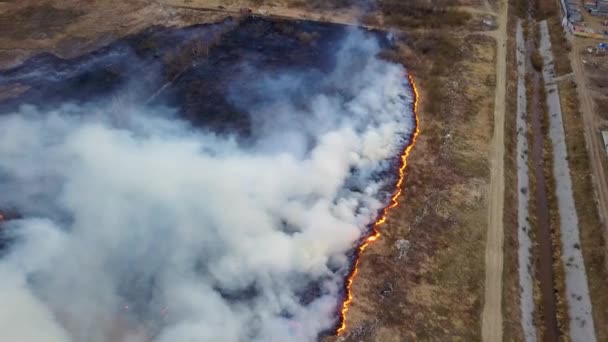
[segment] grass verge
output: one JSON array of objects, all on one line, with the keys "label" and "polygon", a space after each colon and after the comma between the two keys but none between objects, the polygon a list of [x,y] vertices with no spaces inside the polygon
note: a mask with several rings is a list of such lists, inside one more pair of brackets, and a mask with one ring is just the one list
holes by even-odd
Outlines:
[{"label": "grass verge", "polygon": [[[578,99],[576,91],[576,84],[572,81],[564,81],[559,84],[560,98],[562,108],[566,138],[567,149],[574,194],[575,204],[578,216],[581,243],[593,309],[593,315],[598,341],[608,341],[608,290],[608,272],[606,268],[606,244],[604,232],[598,216],[597,207],[593,194],[594,190],[591,175],[589,157],[586,149],[582,114],[580,113]],[[554,52],[560,54],[559,50]]]},{"label": "grass verge", "polygon": [[[517,134],[516,130],[517,96],[507,96],[505,114],[505,153],[504,157],[505,191],[503,220],[504,232],[504,257],[502,302],[503,316],[503,337],[505,341],[523,341],[523,334],[521,322],[520,297],[518,253],[519,244],[518,239],[518,192],[517,169]],[[518,76],[515,52],[516,48],[515,36],[517,8],[513,4],[517,1],[511,1],[508,16],[507,67],[507,94],[517,94],[517,82]]]}]

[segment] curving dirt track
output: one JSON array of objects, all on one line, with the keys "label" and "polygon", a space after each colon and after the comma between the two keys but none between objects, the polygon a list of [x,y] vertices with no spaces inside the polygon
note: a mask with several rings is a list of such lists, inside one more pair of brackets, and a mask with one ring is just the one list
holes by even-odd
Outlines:
[{"label": "curving dirt track", "polygon": [[496,87],[494,113],[494,131],[491,146],[491,176],[489,192],[489,205],[487,238],[485,256],[485,285],[484,306],[482,314],[482,341],[502,341],[502,310],[501,306],[502,296],[503,250],[504,235],[503,228],[504,180],[504,126],[506,79],[506,51],[507,29],[507,17],[508,1],[503,1],[499,8],[498,27],[495,36],[497,44],[496,65]]}]

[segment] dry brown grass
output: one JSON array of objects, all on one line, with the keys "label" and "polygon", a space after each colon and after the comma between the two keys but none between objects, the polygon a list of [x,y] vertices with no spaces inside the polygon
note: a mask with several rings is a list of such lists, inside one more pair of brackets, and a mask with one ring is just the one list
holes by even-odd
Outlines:
[{"label": "dry brown grass", "polygon": [[361,22],[365,25],[374,27],[379,25],[380,24],[380,20],[377,14],[375,13],[367,13],[369,14],[366,14],[361,18]]},{"label": "dry brown grass", "polygon": [[548,18],[547,19],[551,41],[552,49],[555,51],[560,51],[560,53],[554,53],[554,64],[556,76],[564,75],[572,72],[572,70],[568,53],[571,49],[570,43],[569,43],[561,26],[561,22],[559,16],[555,15]]},{"label": "dry brown grass", "polygon": [[[350,7],[355,6],[365,6],[367,5],[366,1],[362,0],[290,0],[288,3],[288,7],[312,8],[316,9],[329,10],[341,9]],[[272,1],[256,0],[254,1],[258,3],[256,6],[259,6],[265,3],[272,3]]]},{"label": "dry brown grass", "polygon": [[[368,248],[361,260],[358,279],[353,285],[354,301],[348,316],[348,341],[462,340],[467,341],[481,340],[480,317],[483,304],[484,262],[484,250],[487,220],[487,203],[485,188],[489,182],[488,147],[491,134],[494,91],[493,75],[495,70],[495,41],[485,36],[462,36],[436,32],[432,34],[412,33],[399,49],[384,54],[385,58],[404,61],[414,76],[421,93],[420,122],[421,132],[408,162],[407,176],[400,206],[391,213],[379,241]],[[412,247],[406,259],[397,259],[394,245],[397,239],[409,239]],[[434,40],[446,40],[458,47],[450,52],[452,59],[446,57],[441,47],[428,41],[429,37]],[[383,296],[379,292],[390,284],[392,288],[391,294]]]},{"label": "dry brown grass", "polygon": [[451,7],[457,5],[457,1],[451,0],[435,1],[431,3],[424,0],[412,0],[408,1],[394,0],[383,0],[378,2],[378,7],[388,25],[396,26],[404,28],[433,28],[465,26],[472,17],[470,13],[453,9]]},{"label": "dry brown grass", "polygon": [[24,39],[28,38],[43,39],[56,35],[83,13],[76,9],[61,9],[54,7],[48,3],[40,5],[34,5],[13,11],[9,11],[4,13],[0,13],[0,31],[3,35],[7,34],[11,36],[15,39]]},{"label": "dry brown grass", "polygon": [[[459,44],[460,40],[456,35],[451,34],[446,30],[436,30],[438,31],[420,32],[413,33],[404,38],[404,46],[398,49],[383,51],[382,56],[386,59],[391,61],[405,64],[416,73],[421,78],[427,98],[442,99],[448,97],[445,79],[450,74],[455,62],[462,61],[464,57],[461,47]],[[424,101],[423,106],[424,112],[441,116],[448,115],[449,104],[445,101]]]},{"label": "dry brown grass", "polygon": [[546,95],[545,85],[541,83],[541,94],[540,98],[541,106],[541,122],[543,137],[543,173],[546,186],[548,204],[549,208],[553,265],[554,284],[553,284],[556,300],[556,314],[558,327],[561,341],[568,341],[569,331],[569,319],[566,294],[565,279],[565,270],[562,258],[561,230],[555,185],[555,177],[553,171],[553,144],[549,134],[549,126],[550,126]]},{"label": "dry brown grass", "polygon": [[547,18],[559,16],[559,9],[557,8],[558,2],[554,0],[531,0],[533,4],[535,19],[540,21]]},{"label": "dry brown grass", "polygon": [[590,169],[589,159],[585,145],[583,119],[579,110],[579,106],[575,83],[571,81],[564,81],[559,86],[569,162],[574,194],[575,204],[579,221],[580,236],[593,309],[593,315],[598,341],[608,341],[608,290],[608,272],[606,268],[606,243],[602,226],[600,222],[594,197],[594,192]]},{"label": "dry brown grass", "polygon": [[[503,221],[504,229],[504,258],[502,303],[503,313],[503,337],[505,341],[523,341],[523,335],[521,323],[520,300],[520,290],[518,272],[518,224],[517,217],[518,213],[517,204],[518,195],[516,151],[517,141],[516,128],[517,96],[507,96],[505,115],[505,155],[504,159],[505,175],[505,192]],[[517,8],[513,7],[512,0],[509,9],[507,52],[507,94],[517,94],[517,69],[515,53],[515,37]]]},{"label": "dry brown grass", "polygon": [[[533,245],[531,252],[531,264],[532,280],[534,283],[533,293],[535,304],[534,318],[538,340],[542,340],[542,336],[544,332],[542,307],[541,302],[541,290],[538,273],[539,267],[539,245],[537,237],[537,233],[539,225],[537,211],[538,209],[535,195],[537,191],[537,178],[535,175],[535,162],[530,149],[532,148],[535,137],[533,128],[531,111],[532,107],[532,93],[533,91],[532,78],[529,71],[526,76],[526,80],[527,116],[527,139],[529,150],[528,166],[529,174],[529,193],[531,194],[528,205],[529,213],[529,235]],[[529,37],[526,33],[525,37]],[[526,28],[529,26],[526,24]]]},{"label": "dry brown grass", "polygon": [[594,99],[596,106],[596,111],[599,116],[604,120],[608,120],[608,98],[596,98]]},{"label": "dry brown grass", "polygon": [[608,78],[607,78],[603,76],[590,76],[591,84],[600,89],[603,89],[608,88]]},{"label": "dry brown grass", "polygon": [[103,0],[89,1],[67,0],[17,0],[19,1],[3,2],[2,10],[6,11],[0,14],[0,68],[10,68],[39,53],[46,52],[65,58],[73,58],[93,51],[108,44],[112,41],[128,35],[137,33],[153,25],[159,25],[177,27],[222,21],[229,14],[209,11],[205,12],[182,8],[169,9],[158,2],[130,0]]},{"label": "dry brown grass", "polygon": [[524,20],[527,16],[528,10],[529,5],[528,0],[509,0],[509,11],[510,11],[509,15],[512,16],[518,17]]},{"label": "dry brown grass", "polygon": [[533,67],[536,71],[542,71],[543,65],[543,59],[539,52],[537,50],[533,52],[531,56],[531,63]]},{"label": "dry brown grass", "polygon": [[[383,235],[379,242],[371,246],[361,260],[360,275],[353,288],[357,299],[350,312],[349,321],[354,329],[358,328],[365,340],[387,341],[422,340],[480,340],[480,317],[483,304],[484,252],[487,212],[486,186],[488,182],[488,148],[492,125],[494,58],[495,44],[486,36],[466,38],[453,30],[465,26],[471,17],[468,13],[436,8],[418,13],[408,12],[390,14],[393,20],[406,28],[429,28],[426,33],[412,34],[392,58],[404,62],[415,77],[421,92],[420,136],[411,156],[400,207],[392,212],[387,224],[382,227]],[[189,47],[165,57],[165,62],[175,65],[174,75],[205,49]],[[412,248],[406,259],[396,259],[394,241],[405,237],[412,242]],[[378,291],[389,286],[393,290],[384,296]],[[456,2],[449,0],[443,2],[447,6]],[[145,21],[141,21],[140,26],[150,25]],[[360,339],[351,335],[351,341]]]}]

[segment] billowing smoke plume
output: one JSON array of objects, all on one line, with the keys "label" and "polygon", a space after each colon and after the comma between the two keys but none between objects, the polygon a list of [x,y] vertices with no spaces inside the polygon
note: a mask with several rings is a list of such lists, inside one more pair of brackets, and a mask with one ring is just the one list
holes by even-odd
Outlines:
[{"label": "billowing smoke plume", "polygon": [[[334,70],[324,76],[311,71],[273,72],[261,73],[255,86],[234,82],[229,97],[235,106],[249,113],[252,124],[250,140],[196,129],[163,109],[109,105],[68,105],[42,113],[33,106],[0,115],[0,208],[16,207],[23,218],[6,221],[1,227],[12,242],[0,258],[0,341],[91,341],[311,341],[336,324],[344,280],[351,261],[347,255],[385,204],[394,178],[387,177],[413,129],[412,94],[403,67],[377,59],[378,43],[359,32],[352,32],[338,50]],[[307,82],[320,76],[322,80],[312,89]]]}]

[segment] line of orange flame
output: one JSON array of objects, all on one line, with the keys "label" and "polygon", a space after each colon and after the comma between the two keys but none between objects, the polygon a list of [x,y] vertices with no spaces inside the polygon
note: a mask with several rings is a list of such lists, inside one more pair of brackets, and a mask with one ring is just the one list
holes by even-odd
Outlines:
[{"label": "line of orange flame", "polygon": [[354,280],[357,275],[359,266],[360,256],[369,245],[380,237],[379,226],[385,223],[389,211],[398,205],[398,199],[402,192],[401,188],[404,181],[405,170],[407,165],[407,158],[411,150],[414,145],[419,132],[418,109],[418,100],[419,94],[412,76],[408,75],[409,81],[412,87],[414,94],[414,103],[413,107],[416,126],[411,142],[405,148],[401,156],[401,165],[398,171],[399,175],[398,180],[395,187],[395,191],[391,199],[391,203],[383,209],[382,213],[378,219],[374,224],[370,234],[359,247],[353,270],[346,280],[346,298],[342,306],[340,318],[340,325],[336,331],[336,335],[340,335],[346,330],[346,315],[353,298],[351,287]]}]

